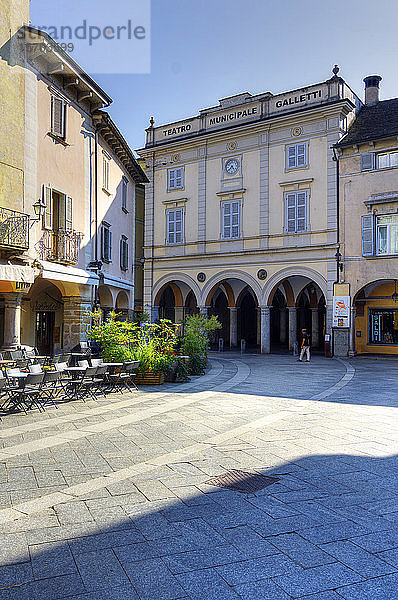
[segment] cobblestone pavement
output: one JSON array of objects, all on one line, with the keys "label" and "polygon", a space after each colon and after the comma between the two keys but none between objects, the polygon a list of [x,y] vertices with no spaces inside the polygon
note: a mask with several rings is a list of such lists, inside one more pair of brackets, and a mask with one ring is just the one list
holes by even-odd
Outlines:
[{"label": "cobblestone pavement", "polygon": [[[310,364],[298,364],[292,356],[213,355],[209,373],[186,384],[147,388],[133,394],[117,395],[93,402],[71,402],[46,410],[45,414],[7,415],[0,424],[0,600],[138,600],[204,599],[209,600],[287,600],[295,597],[310,600],[392,600],[398,597],[398,434],[396,429],[398,362],[360,359],[341,361],[315,357]],[[276,476],[278,481],[255,493],[242,493],[211,486],[206,481],[231,469]]]}]

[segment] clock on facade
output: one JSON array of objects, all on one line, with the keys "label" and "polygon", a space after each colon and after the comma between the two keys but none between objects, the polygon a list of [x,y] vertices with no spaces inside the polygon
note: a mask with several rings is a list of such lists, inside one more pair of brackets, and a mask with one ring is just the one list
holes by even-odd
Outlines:
[{"label": "clock on facade", "polygon": [[231,158],[233,159],[228,159],[225,163],[225,170],[228,175],[233,175],[238,171],[239,167],[239,161],[235,158]]}]

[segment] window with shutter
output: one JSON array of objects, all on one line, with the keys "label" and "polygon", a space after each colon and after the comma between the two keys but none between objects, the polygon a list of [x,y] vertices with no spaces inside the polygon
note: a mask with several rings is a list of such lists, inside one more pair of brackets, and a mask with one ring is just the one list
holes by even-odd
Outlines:
[{"label": "window with shutter", "polygon": [[290,145],[286,147],[286,169],[293,169],[307,166],[307,143],[302,143],[300,144]]},{"label": "window with shutter", "polygon": [[66,104],[64,100],[55,96],[52,96],[51,101],[51,111],[52,115],[51,122],[51,133],[56,136],[61,138],[65,138],[66,130],[65,132],[66,112]]},{"label": "window with shutter", "polygon": [[292,192],[286,193],[285,198],[286,232],[293,233],[306,231],[307,227],[307,192],[304,191],[300,192]]},{"label": "window with shutter", "polygon": [[126,177],[123,177],[122,180],[122,208],[126,213],[127,211],[127,197],[128,185],[128,181]]},{"label": "window with shutter", "polygon": [[43,217],[42,227],[45,229],[52,229],[52,213],[53,209],[52,204],[52,188],[44,186],[43,189],[43,198],[45,205],[45,209]]},{"label": "window with shutter", "polygon": [[241,216],[240,218],[241,204],[238,200],[233,202],[224,202],[222,208],[222,235],[223,239],[231,239],[240,237],[240,224]]},{"label": "window with shutter", "polygon": [[362,216],[362,256],[374,256],[374,218],[373,214]]},{"label": "window with shutter", "polygon": [[58,194],[58,229],[65,231],[72,231],[72,219],[73,221],[72,212],[72,198],[63,194]]},{"label": "window with shutter", "polygon": [[167,211],[167,231],[166,236],[167,244],[179,244],[183,242],[183,209],[172,209]]},{"label": "window with shutter", "polygon": [[107,263],[111,262],[112,258],[112,233],[108,224],[102,224],[101,231],[101,250],[102,260]]},{"label": "window with shutter", "polygon": [[110,167],[110,161],[108,157],[104,153],[103,155],[103,189],[108,192],[109,191]]},{"label": "window with shutter", "polygon": [[184,185],[184,173],[183,166],[179,168],[173,169],[169,169],[168,172],[168,190],[181,189],[183,189]]},{"label": "window with shutter", "polygon": [[122,236],[120,243],[120,266],[122,270],[126,271],[128,268],[128,244],[126,236]]},{"label": "window with shutter", "polygon": [[364,153],[362,154],[361,155],[361,171],[366,171],[375,169],[374,168],[374,156],[376,156],[372,153]]}]

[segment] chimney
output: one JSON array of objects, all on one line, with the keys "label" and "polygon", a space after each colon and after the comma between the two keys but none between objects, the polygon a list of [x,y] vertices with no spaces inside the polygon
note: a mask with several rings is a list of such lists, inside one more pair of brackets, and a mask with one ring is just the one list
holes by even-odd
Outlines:
[{"label": "chimney", "polygon": [[372,75],[364,78],[365,88],[365,104],[369,106],[373,106],[379,102],[379,84],[383,77],[376,75]]}]

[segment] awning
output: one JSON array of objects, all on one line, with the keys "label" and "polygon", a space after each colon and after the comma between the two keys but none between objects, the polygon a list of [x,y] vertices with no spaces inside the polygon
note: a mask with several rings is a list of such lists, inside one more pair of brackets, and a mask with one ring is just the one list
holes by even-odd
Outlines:
[{"label": "awning", "polygon": [[17,282],[32,284],[37,276],[37,271],[29,266],[14,265],[6,264],[0,264],[0,281]]},{"label": "awning", "polygon": [[41,274],[43,278],[53,280],[64,282],[70,282],[79,284],[98,285],[99,281],[98,275],[80,268],[67,266],[57,263],[53,263],[49,261],[40,260],[39,263],[43,270]]}]

